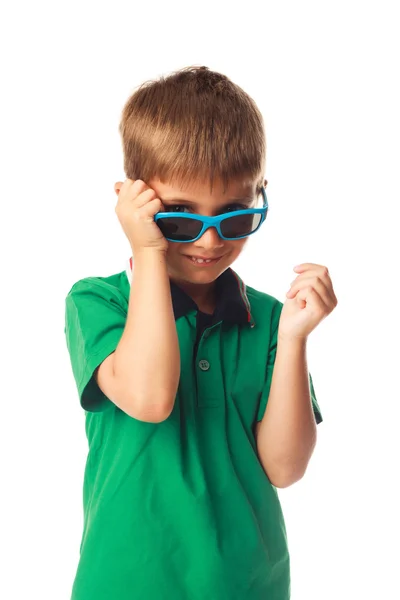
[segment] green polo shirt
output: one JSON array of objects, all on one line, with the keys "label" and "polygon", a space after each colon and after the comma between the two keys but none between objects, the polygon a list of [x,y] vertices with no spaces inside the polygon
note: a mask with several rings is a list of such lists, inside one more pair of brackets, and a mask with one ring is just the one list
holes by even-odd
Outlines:
[{"label": "green polo shirt", "polygon": [[[95,370],[117,346],[125,327],[130,291],[130,270],[106,277],[88,277],[75,283],[66,297],[65,334],[81,406],[85,409],[86,431],[89,447],[83,486],[84,525],[80,548],[80,557],[70,600],[288,600],[290,596],[290,563],[284,519],[276,488],[271,484],[258,458],[254,433],[255,423],[263,417],[269,394],[276,352],[278,323],[283,304],[274,297],[246,286],[230,267],[217,280],[217,307],[213,316],[201,314],[195,303],[172,281],[171,293],[180,347],[181,375],[173,412],[163,423],[147,423],[134,419],[119,409],[101,392],[93,376]],[[322,421],[310,375],[311,400],[316,422]]]}]

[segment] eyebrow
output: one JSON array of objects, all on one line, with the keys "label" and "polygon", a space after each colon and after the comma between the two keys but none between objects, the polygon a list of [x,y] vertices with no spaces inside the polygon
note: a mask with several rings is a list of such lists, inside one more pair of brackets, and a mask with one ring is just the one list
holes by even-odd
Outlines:
[{"label": "eyebrow", "polygon": [[[192,206],[196,207],[199,204],[194,201],[184,199],[168,198],[159,198],[163,202],[167,202],[171,204],[179,204]],[[255,199],[252,197],[243,197],[239,198],[233,199],[223,204],[220,208],[224,208],[234,204],[251,204]]]}]

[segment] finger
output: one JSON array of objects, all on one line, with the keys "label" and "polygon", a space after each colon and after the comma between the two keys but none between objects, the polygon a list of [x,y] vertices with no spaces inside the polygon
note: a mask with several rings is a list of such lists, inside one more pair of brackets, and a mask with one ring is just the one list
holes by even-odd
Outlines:
[{"label": "finger", "polygon": [[326,306],[323,300],[316,290],[312,287],[307,287],[300,290],[296,296],[296,300],[305,304],[306,305],[311,305],[314,309],[318,309],[319,312],[324,316],[328,315],[327,314]]},{"label": "finger", "polygon": [[293,279],[293,280],[290,285],[293,285],[295,281],[303,281],[304,279],[308,279],[311,277],[317,277],[323,281],[327,287],[332,286],[332,282],[329,273],[325,273],[315,269],[311,269],[310,271],[305,271]]},{"label": "finger", "polygon": [[313,277],[315,278],[308,278],[304,279],[300,282],[295,282],[287,294],[287,296],[289,299],[297,296],[299,292],[305,289],[315,289],[315,290],[329,309],[330,311],[334,305],[334,301],[332,297],[329,292],[329,290],[324,283],[320,279]]},{"label": "finger", "polygon": [[118,202],[121,203],[128,202],[135,198],[143,192],[148,189],[150,189],[145,182],[139,179],[138,180],[126,179],[121,187],[118,197]]},{"label": "finger", "polygon": [[157,197],[157,193],[143,182],[138,179],[134,184],[128,185],[124,193],[119,195],[118,203],[119,207],[127,205],[132,204],[135,209],[139,209],[145,205],[150,201]]},{"label": "finger", "polygon": [[127,188],[127,198],[135,200],[142,194],[146,191],[150,189],[144,181],[140,179],[138,179],[134,181],[130,180],[130,181]]},{"label": "finger", "polygon": [[153,189],[149,188],[148,188],[137,196],[133,198],[132,198],[135,208],[141,208],[143,207],[151,201],[152,201],[157,198],[157,194]]},{"label": "finger", "polygon": [[315,289],[318,294],[329,309],[333,308],[334,302],[332,297],[329,292],[329,290],[324,283],[317,277],[308,277],[310,278],[305,278],[300,281],[296,281],[291,287],[287,294],[286,294],[288,298],[295,298],[298,292],[308,288]]},{"label": "finger", "polygon": [[302,263],[302,264],[295,266],[293,270],[298,273],[303,273],[304,271],[308,271],[312,269],[314,269],[319,272],[324,272],[325,274],[329,274],[328,268],[326,266],[317,264],[315,263]]},{"label": "finger", "polygon": [[299,275],[291,282],[291,286],[296,282],[301,281],[312,276],[317,277],[323,281],[333,302],[336,306],[338,302],[335,294],[333,288],[332,282],[327,268],[318,264],[319,269],[312,270],[308,270],[303,273]]},{"label": "finger", "polygon": [[142,205],[141,213],[145,216],[149,217],[154,217],[154,215],[158,213],[163,211],[164,207],[160,199],[156,198],[149,201],[143,206]]}]

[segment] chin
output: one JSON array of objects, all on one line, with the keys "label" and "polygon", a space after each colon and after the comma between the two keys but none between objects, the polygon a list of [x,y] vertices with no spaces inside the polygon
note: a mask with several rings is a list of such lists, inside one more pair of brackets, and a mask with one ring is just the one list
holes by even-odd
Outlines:
[{"label": "chin", "polygon": [[187,280],[193,283],[204,284],[209,284],[213,282],[227,269],[229,265],[219,265],[218,269],[214,268],[209,270],[199,270],[196,274],[196,272],[181,271],[181,276]]},{"label": "chin", "polygon": [[190,277],[190,281],[194,283],[208,284],[214,282],[220,276],[224,269],[219,271],[215,271],[212,273],[201,273],[196,276],[196,275],[187,276]]}]

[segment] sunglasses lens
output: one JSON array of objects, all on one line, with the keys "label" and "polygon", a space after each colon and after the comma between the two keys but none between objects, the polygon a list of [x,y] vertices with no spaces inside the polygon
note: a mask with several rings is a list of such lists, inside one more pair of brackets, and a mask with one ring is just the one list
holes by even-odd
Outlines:
[{"label": "sunglasses lens", "polygon": [[202,227],[202,222],[195,219],[191,219],[175,217],[164,217],[157,220],[157,224],[165,237],[178,242],[190,241],[196,238],[200,232]]},{"label": "sunglasses lens", "polygon": [[234,216],[223,220],[220,225],[221,227],[221,231],[224,237],[233,239],[251,234],[258,228],[262,219],[262,214],[245,214],[243,215]]}]

